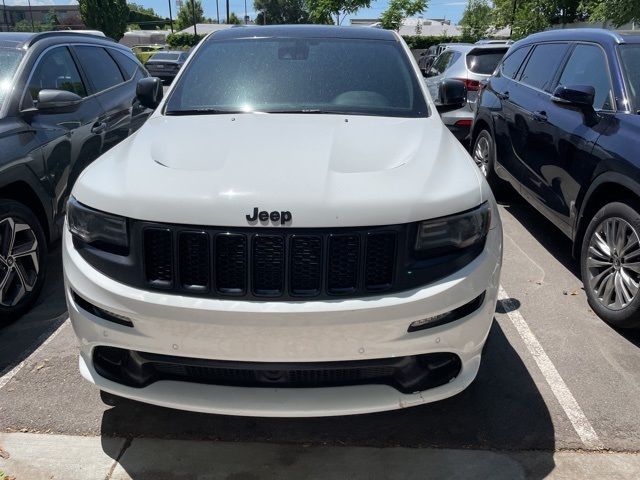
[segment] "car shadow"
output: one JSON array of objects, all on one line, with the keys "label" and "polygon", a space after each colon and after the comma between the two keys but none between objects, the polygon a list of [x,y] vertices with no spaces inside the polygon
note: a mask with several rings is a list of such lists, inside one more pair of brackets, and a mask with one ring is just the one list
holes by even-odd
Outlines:
[{"label": "car shadow", "polygon": [[[117,460],[132,479],[150,478],[143,473],[152,470],[154,460],[151,456],[122,454],[122,449],[115,448],[111,437],[131,438],[146,437],[234,442],[260,442],[308,446],[313,445],[472,449],[510,451],[537,451],[541,456],[534,473],[527,472],[527,478],[544,478],[554,467],[555,433],[550,413],[534,381],[517,353],[506,338],[498,322],[494,321],[477,378],[468,389],[450,399],[417,407],[383,413],[338,417],[297,419],[237,417],[194,413],[153,406],[125,399],[111,397],[112,407],[104,412],[101,427],[103,450],[113,459]],[[189,478],[197,478],[206,472],[195,471]],[[378,472],[372,472],[371,478],[376,478]],[[402,477],[402,472],[397,472],[398,479]]]},{"label": "car shadow", "polygon": [[67,318],[67,308],[65,300],[62,267],[61,244],[57,242],[51,246],[47,259],[47,274],[42,291],[37,301],[30,311],[20,318],[7,324],[0,324],[0,376],[9,371],[33,353]]}]

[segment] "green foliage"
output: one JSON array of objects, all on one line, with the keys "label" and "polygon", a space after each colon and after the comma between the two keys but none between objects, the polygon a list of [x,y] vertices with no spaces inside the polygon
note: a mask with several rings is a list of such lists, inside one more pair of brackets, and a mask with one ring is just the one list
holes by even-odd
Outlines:
[{"label": "green foliage", "polygon": [[488,31],[493,24],[493,9],[487,0],[468,0],[468,3],[463,14],[460,24],[462,28],[463,37],[465,41],[474,42],[486,36]]},{"label": "green foliage", "polygon": [[618,27],[626,23],[633,22],[640,22],[640,0],[586,0],[582,2],[581,7],[589,14],[592,21],[607,21],[616,27]]},{"label": "green foliage", "polygon": [[176,20],[176,26],[178,30],[182,30],[193,25],[194,25],[194,10],[195,12],[195,23],[204,23],[205,19],[201,0],[185,0],[181,8],[179,9]]},{"label": "green foliage", "polygon": [[412,35],[410,36],[404,36],[402,37],[407,44],[410,49],[426,49],[433,45],[436,45],[442,43],[449,43],[462,41],[458,37],[441,36],[437,36],[429,37],[417,35]]},{"label": "green foliage", "polygon": [[159,17],[153,8],[147,8],[142,5],[138,4],[134,2],[128,2],[128,6],[130,11],[148,15],[155,17]]},{"label": "green foliage", "polygon": [[[130,9],[127,23],[132,24],[137,24],[143,30],[148,30],[168,28],[170,21],[167,19],[163,19],[154,13],[150,13],[149,11],[153,12],[153,9],[141,9],[145,11],[140,11],[136,9]],[[131,8],[132,4],[128,5]],[[132,29],[130,25],[129,29]]]},{"label": "green foliage", "polygon": [[175,33],[167,35],[167,44],[173,49],[188,49],[198,44],[205,36],[201,34],[195,35],[191,33]]},{"label": "green foliage", "polygon": [[383,28],[397,31],[402,25],[403,18],[411,17],[426,10],[428,5],[428,0],[390,0],[387,10],[384,11],[381,16],[381,23]]},{"label": "green foliage", "polygon": [[229,24],[233,24],[240,25],[244,23],[235,13],[236,12],[231,12],[229,16],[229,20],[228,22]]},{"label": "green foliage", "polygon": [[129,14],[129,10],[125,0],[78,0],[80,13],[84,24],[89,28],[101,31],[107,36],[112,38],[118,40],[123,36],[127,28],[127,22]]},{"label": "green foliage", "polygon": [[310,23],[310,15],[307,6],[306,0],[254,0],[254,10],[258,12],[255,21],[259,25],[265,24],[266,17],[266,24],[299,24]]},{"label": "green foliage", "polygon": [[[517,0],[515,14],[513,10],[515,0],[493,0],[494,7],[494,20],[497,27],[511,25],[513,32],[512,38],[517,39],[548,28],[552,25],[561,24],[569,24],[575,21],[583,21],[588,19],[587,11],[584,7],[584,0]],[[591,2],[593,0],[585,0]],[[609,2],[610,0],[602,0]]]},{"label": "green foliage", "polygon": [[332,16],[335,16],[336,24],[340,25],[346,15],[355,13],[361,8],[369,8],[371,4],[371,0],[307,0],[307,4],[309,9],[311,21],[315,23],[328,23]]}]

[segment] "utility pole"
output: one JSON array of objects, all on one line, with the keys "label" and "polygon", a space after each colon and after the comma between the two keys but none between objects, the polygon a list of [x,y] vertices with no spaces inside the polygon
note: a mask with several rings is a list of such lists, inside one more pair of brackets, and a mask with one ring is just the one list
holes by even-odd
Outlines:
[{"label": "utility pole", "polygon": [[229,0],[226,0],[226,23],[229,24],[230,20],[229,4]]},{"label": "utility pole", "polygon": [[194,31],[194,35],[197,35],[196,20],[195,8],[195,4],[194,0],[191,0],[192,12],[192,16]]},{"label": "utility pole", "polygon": [[29,8],[31,21],[32,31],[36,32],[35,31],[34,21],[32,8],[30,0],[28,0],[28,4]]},{"label": "utility pole", "polygon": [[247,8],[247,4],[246,0],[244,2],[244,23],[247,24],[248,22]]},{"label": "utility pole", "polygon": [[173,23],[172,12],[171,4],[172,0],[168,0],[169,11],[170,19],[170,24],[171,32],[174,33]]},{"label": "utility pole", "polygon": [[510,33],[509,37],[511,38],[513,29],[513,25],[515,21],[515,17],[517,5],[517,0],[513,0],[513,5],[510,29]]},{"label": "utility pole", "polygon": [[3,8],[3,14],[4,28],[7,32],[9,29],[9,27],[7,17],[6,9],[5,0],[2,0]]},{"label": "utility pole", "polygon": [[217,23],[220,24],[219,7],[219,0],[216,0],[216,13]]}]

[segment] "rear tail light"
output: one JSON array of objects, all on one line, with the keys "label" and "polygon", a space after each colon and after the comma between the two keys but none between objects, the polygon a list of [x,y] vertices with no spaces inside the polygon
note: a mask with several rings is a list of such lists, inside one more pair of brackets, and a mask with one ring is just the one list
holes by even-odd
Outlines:
[{"label": "rear tail light", "polygon": [[464,127],[470,127],[472,124],[472,119],[460,119],[462,120],[458,120],[455,124],[455,126]]},{"label": "rear tail light", "polygon": [[461,78],[457,78],[456,80],[458,80],[464,83],[468,91],[476,91],[480,90],[480,82],[476,80],[465,79]]}]

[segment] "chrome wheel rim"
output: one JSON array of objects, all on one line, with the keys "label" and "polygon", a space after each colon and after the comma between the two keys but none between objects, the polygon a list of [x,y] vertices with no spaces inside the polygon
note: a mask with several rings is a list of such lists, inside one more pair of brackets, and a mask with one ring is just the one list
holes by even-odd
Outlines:
[{"label": "chrome wheel rim", "polygon": [[486,177],[488,173],[489,163],[490,147],[489,142],[486,136],[482,136],[477,140],[476,144],[473,157],[476,164],[481,171],[484,176]]},{"label": "chrome wheel rim", "polygon": [[0,220],[0,306],[11,307],[16,305],[34,288],[38,278],[39,269],[38,246],[37,237],[29,225],[9,217]]},{"label": "chrome wheel rim", "polygon": [[637,296],[640,285],[640,240],[636,231],[627,221],[617,217],[611,217],[601,222],[593,233],[590,239],[586,262],[589,287],[600,304],[612,310],[621,310],[630,304]]}]

